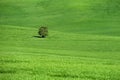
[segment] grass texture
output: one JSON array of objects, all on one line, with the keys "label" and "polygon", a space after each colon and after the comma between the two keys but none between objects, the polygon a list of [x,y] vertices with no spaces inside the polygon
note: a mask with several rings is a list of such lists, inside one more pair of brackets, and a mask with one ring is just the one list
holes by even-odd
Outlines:
[{"label": "grass texture", "polygon": [[[120,0],[0,0],[0,80],[120,80],[120,14]],[[38,38],[38,30],[41,25],[48,26],[49,34],[48,38]]]}]

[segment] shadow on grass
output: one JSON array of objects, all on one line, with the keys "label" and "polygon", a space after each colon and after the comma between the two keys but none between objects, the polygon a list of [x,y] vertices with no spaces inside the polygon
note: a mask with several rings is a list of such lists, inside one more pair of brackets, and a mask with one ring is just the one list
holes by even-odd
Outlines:
[{"label": "shadow on grass", "polygon": [[32,36],[35,38],[40,38],[45,39],[47,37],[36,36]]},{"label": "shadow on grass", "polygon": [[49,75],[49,76],[53,77],[57,77],[70,78],[80,78],[76,75],[71,75],[65,74],[67,75],[63,74],[58,74],[54,75]]},{"label": "shadow on grass", "polygon": [[1,63],[24,63],[22,62],[28,63],[30,61],[26,61],[16,60],[0,60]]},{"label": "shadow on grass", "polygon": [[42,38],[39,36],[32,36],[35,38]]},{"label": "shadow on grass", "polygon": [[16,71],[14,70],[7,70],[1,69],[0,72],[1,74],[12,73],[16,73]]},{"label": "shadow on grass", "polygon": [[52,77],[56,77],[67,78],[79,78],[79,76],[77,75],[65,73],[56,73],[52,74],[47,74]]}]

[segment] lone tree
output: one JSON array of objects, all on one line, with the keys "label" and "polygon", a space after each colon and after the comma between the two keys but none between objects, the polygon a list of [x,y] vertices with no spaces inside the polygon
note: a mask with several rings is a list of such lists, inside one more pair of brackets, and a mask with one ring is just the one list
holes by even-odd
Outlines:
[{"label": "lone tree", "polygon": [[44,37],[48,36],[48,28],[43,26],[42,25],[39,29],[38,34],[39,34],[41,38],[46,38]]}]

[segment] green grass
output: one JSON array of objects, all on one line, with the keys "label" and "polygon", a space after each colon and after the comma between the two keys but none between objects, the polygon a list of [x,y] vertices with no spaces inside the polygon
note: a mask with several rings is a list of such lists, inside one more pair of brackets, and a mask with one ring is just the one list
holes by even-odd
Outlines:
[{"label": "green grass", "polygon": [[[1,0],[0,3],[0,80],[120,80],[120,25],[119,20],[120,22],[119,8],[120,10],[119,0],[74,0],[76,1],[70,0],[13,0]],[[37,33],[40,25],[47,25],[49,30],[49,35],[46,39],[39,38]]]}]

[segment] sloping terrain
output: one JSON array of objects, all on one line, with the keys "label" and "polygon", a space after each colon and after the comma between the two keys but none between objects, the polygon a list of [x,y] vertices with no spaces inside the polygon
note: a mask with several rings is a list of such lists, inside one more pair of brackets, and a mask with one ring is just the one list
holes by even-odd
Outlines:
[{"label": "sloping terrain", "polygon": [[[119,17],[120,11],[120,1],[118,0],[94,0],[74,0],[76,1],[70,0],[60,0],[62,1],[54,0],[21,0],[10,0],[12,1],[6,0],[1,0],[0,3],[0,18],[1,16],[0,23],[6,25],[26,26],[35,27],[37,28],[41,25],[46,25],[50,27],[50,29],[54,29],[56,30],[72,32],[73,31],[79,33],[95,33],[93,32],[97,30],[97,33],[103,34],[107,34],[108,35],[112,33],[112,35],[120,35],[118,30],[120,19],[120,15]],[[113,31],[110,30],[112,29]],[[104,29],[104,33],[103,31]]]},{"label": "sloping terrain", "polygon": [[48,38],[44,39],[38,38],[36,33],[38,29],[30,27],[25,27],[1,25],[0,35],[1,39],[0,44],[0,79],[5,80],[34,80],[32,79],[41,80],[52,80],[56,79],[61,80],[74,80],[72,79],[79,80],[94,80],[98,79],[103,80],[118,80],[120,79],[119,75],[120,75],[119,69],[120,71],[120,53],[119,55],[120,49],[120,37],[106,36],[90,35],[86,34],[82,34],[68,33],[56,31],[49,31],[49,34],[51,34]]},{"label": "sloping terrain", "polygon": [[[120,1],[118,0],[0,0],[0,80],[120,80],[120,35]],[[38,30],[41,25],[45,25],[48,26],[49,31],[49,35],[46,39],[38,38]]]}]

